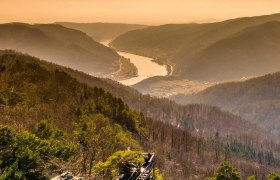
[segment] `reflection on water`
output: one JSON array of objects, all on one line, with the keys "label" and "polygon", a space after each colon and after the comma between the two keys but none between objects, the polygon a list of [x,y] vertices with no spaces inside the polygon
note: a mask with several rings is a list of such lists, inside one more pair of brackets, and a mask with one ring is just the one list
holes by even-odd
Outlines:
[{"label": "reflection on water", "polygon": [[130,59],[131,63],[132,63],[137,67],[138,71],[138,76],[125,80],[119,82],[126,85],[132,85],[137,83],[141,81],[150,77],[157,76],[166,76],[168,72],[167,71],[166,66],[160,65],[154,62],[153,62],[151,58],[141,56],[133,54],[121,52],[118,52],[118,54],[126,58]]},{"label": "reflection on water", "polygon": [[[117,51],[117,52],[119,55],[124,57],[130,59],[131,63],[132,63],[137,67],[138,71],[138,76],[125,80],[119,82],[125,85],[133,85],[141,81],[150,77],[157,76],[164,76],[168,75],[167,68],[165,65],[160,65],[152,61],[154,59],[146,57],[128,53],[122,52]],[[107,46],[109,46],[108,45],[110,41],[106,41],[101,43]]]}]

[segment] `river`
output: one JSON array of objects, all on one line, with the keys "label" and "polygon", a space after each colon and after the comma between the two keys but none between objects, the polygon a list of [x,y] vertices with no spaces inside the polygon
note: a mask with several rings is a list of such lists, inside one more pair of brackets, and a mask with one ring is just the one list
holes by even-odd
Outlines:
[{"label": "river", "polygon": [[[133,85],[137,83],[150,77],[159,76],[167,76],[168,74],[167,68],[166,65],[160,65],[157,63],[153,62],[153,59],[151,58],[146,57],[133,54],[124,52],[117,51],[117,53],[121,56],[126,57],[124,58],[130,59],[130,62],[134,64],[138,70],[138,75],[139,76],[128,79],[120,81],[119,82],[125,85],[129,85],[127,86]],[[101,43],[107,46],[111,42],[109,41],[105,41]]]}]

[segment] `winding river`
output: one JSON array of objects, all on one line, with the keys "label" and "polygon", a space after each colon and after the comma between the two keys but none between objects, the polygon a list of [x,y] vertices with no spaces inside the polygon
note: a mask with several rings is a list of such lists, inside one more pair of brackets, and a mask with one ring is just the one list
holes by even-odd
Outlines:
[{"label": "winding river", "polygon": [[[127,86],[133,85],[141,81],[150,77],[159,76],[164,76],[168,75],[168,73],[166,65],[160,65],[152,61],[154,59],[146,57],[133,54],[124,52],[117,51],[117,53],[121,56],[126,57],[124,58],[130,59],[130,62],[134,64],[138,70],[138,75],[139,76],[128,79],[120,81],[119,82],[125,85],[129,85]],[[105,41],[101,43],[107,46],[111,42],[109,41]]]}]

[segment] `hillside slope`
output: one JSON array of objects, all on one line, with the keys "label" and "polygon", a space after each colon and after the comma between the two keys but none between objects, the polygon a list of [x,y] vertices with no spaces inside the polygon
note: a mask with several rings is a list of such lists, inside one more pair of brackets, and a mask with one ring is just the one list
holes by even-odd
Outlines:
[{"label": "hillside slope", "polygon": [[58,22],[56,23],[62,25],[65,27],[73,29],[76,29],[86,33],[96,41],[100,42],[114,39],[120,35],[132,30],[141,29],[148,27],[149,26],[144,25],[132,24],[110,23],[82,23],[62,22]]},{"label": "hillside slope", "polygon": [[195,56],[192,63],[178,63],[178,66],[184,67],[184,76],[192,79],[214,81],[238,79],[245,77],[256,76],[278,71],[280,67],[280,21],[274,21],[255,26],[253,26],[239,32],[208,47]]},{"label": "hillside slope", "polygon": [[[0,79],[1,83],[0,92],[0,128],[2,133],[2,125],[8,125],[19,130],[28,130],[32,133],[39,131],[34,129],[40,120],[45,119],[52,121],[63,132],[64,144],[70,139],[75,145],[73,157],[67,162],[53,162],[56,168],[70,169],[90,177],[91,173],[96,175],[97,171],[91,167],[100,161],[104,162],[114,151],[122,150],[129,146],[134,150],[143,149],[155,151],[158,158],[159,166],[166,178],[185,179],[202,179],[213,172],[217,163],[229,158],[242,172],[244,177],[254,173],[264,176],[269,171],[276,171],[280,164],[277,152],[278,145],[268,139],[269,134],[259,127],[229,113],[224,112],[217,108],[200,105],[179,106],[164,99],[155,99],[138,94],[138,98],[143,98],[136,103],[146,108],[145,115],[137,113],[131,109],[118,97],[114,94],[126,92],[125,97],[132,100],[136,97],[132,95],[133,90],[106,80],[92,77],[76,71],[42,61],[32,57],[10,51],[0,51]],[[170,114],[181,118],[180,128],[170,125]],[[154,120],[144,117],[147,115],[160,118]],[[50,132],[46,128],[46,134],[36,135],[46,137]],[[42,128],[51,126],[43,121]],[[99,175],[107,175],[108,171],[101,171]],[[17,132],[27,136],[27,132]],[[103,89],[109,88],[112,94]],[[78,82],[77,80],[87,82],[87,84]],[[165,119],[165,124],[159,121]],[[51,138],[60,138],[56,135]],[[200,128],[193,131],[192,128]],[[30,149],[24,149],[30,153]],[[58,131],[60,137],[62,132]],[[34,135],[29,135],[35,139]]]},{"label": "hillside slope", "polygon": [[225,137],[231,134],[234,136],[238,136],[241,134],[250,134],[250,136],[255,136],[256,130],[255,128],[257,128],[262,137],[271,136],[254,124],[249,123],[248,121],[218,108],[201,104],[194,104],[182,106],[175,103],[165,98],[157,98],[142,94],[132,88],[123,85],[113,80],[93,77],[83,73],[59,66],[53,64],[51,65],[42,61],[42,65],[47,68],[53,70],[58,69],[65,72],[79,81],[93,87],[99,87],[111,93],[116,97],[120,98],[131,107],[131,108],[147,117],[157,121],[172,125],[184,129],[188,129],[190,132],[195,133],[199,130],[201,130],[205,133],[205,137],[213,136],[218,130],[221,137]]},{"label": "hillside slope", "polygon": [[279,95],[280,73],[276,73],[270,74],[264,76],[251,79],[244,82],[234,82],[226,83],[214,86],[207,89],[199,93],[190,96],[178,95],[171,98],[179,103],[183,104],[194,103],[201,103],[205,104],[214,105],[230,111],[242,117],[260,125],[265,128],[269,131],[275,134],[280,135],[280,125],[279,121],[280,115],[280,97]]},{"label": "hillside slope", "polygon": [[139,138],[140,137],[144,138],[145,130],[145,118],[140,114],[132,110],[120,99],[114,97],[109,93],[100,88],[92,88],[84,84],[80,83],[66,73],[57,69],[52,71],[40,66],[40,62],[38,59],[9,51],[0,52],[0,79],[1,83],[0,90],[0,118],[1,150],[0,154],[1,164],[0,179],[49,179],[62,171],[70,171],[76,174],[80,174],[86,178],[92,178],[100,174],[103,178],[101,171],[96,170],[92,167],[99,162],[104,162],[113,152],[126,150],[128,146],[134,151],[142,151]]},{"label": "hillside slope", "polygon": [[96,42],[84,33],[79,31],[66,28],[60,25],[50,24],[34,25],[14,23],[10,24],[0,24],[0,49],[12,49],[33,55],[40,58],[62,65],[81,70],[90,74],[101,75],[108,74],[115,71],[119,68],[119,62],[120,56],[114,51]]},{"label": "hillside slope", "polygon": [[[274,41],[272,36],[276,35],[276,39],[277,39],[279,32],[275,32],[276,22],[271,24],[262,25],[268,22],[280,20],[280,14],[234,19],[216,23],[200,24],[172,24],[146,28],[142,30],[137,30],[128,32],[118,37],[111,43],[113,48],[142,55],[153,57],[157,59],[161,62],[175,64],[174,75],[187,78],[205,81],[215,80],[227,80],[235,78],[240,78],[241,75],[239,71],[235,72],[227,72],[227,68],[223,71],[221,70],[212,77],[211,73],[221,67],[229,68],[233,65],[227,62],[235,60],[241,64],[245,57],[247,62],[249,58],[253,59],[257,56],[250,57],[260,49],[264,52],[271,47],[272,49],[263,55],[263,58],[269,58],[269,52],[278,52],[278,46],[279,44]],[[267,28],[268,34],[263,34],[263,31],[255,31],[256,35],[255,37],[262,36],[262,39],[255,39],[251,37],[241,37],[248,42],[242,45],[243,41],[237,41],[238,37],[234,40],[230,40],[236,45],[227,46],[223,44],[233,37],[243,32],[244,33],[243,36],[248,35],[243,31],[247,28],[260,25],[259,29]],[[249,68],[259,64],[264,59],[257,59],[248,67],[243,68]],[[259,46],[255,42],[262,43],[264,40],[266,43],[255,48],[250,51],[251,45]],[[259,72],[259,66],[255,66],[256,71],[250,72],[250,74]],[[212,68],[208,71],[204,72],[210,63]],[[271,72],[274,70],[269,67],[263,67]],[[228,56],[232,55],[236,55],[231,59],[227,60]],[[212,59],[207,61],[208,56],[213,55]],[[195,71],[200,68],[204,69],[197,72]],[[247,55],[247,51],[252,53]],[[239,50],[241,46],[243,51]],[[204,65],[205,60],[208,63]],[[214,59],[214,55],[217,59],[219,60]],[[232,53],[236,51],[236,54]],[[226,75],[223,79],[223,75]],[[243,59],[238,58],[243,57]]]}]

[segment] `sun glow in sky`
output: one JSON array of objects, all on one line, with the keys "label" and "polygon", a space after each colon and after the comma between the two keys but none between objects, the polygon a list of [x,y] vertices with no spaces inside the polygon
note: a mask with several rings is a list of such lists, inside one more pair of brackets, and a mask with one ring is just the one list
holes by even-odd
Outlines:
[{"label": "sun glow in sky", "polygon": [[195,21],[220,20],[245,16],[251,16],[280,13],[280,0],[0,0],[0,23],[10,22],[46,23],[60,21],[85,22],[115,22],[132,23],[153,24],[176,23],[185,23]]}]

